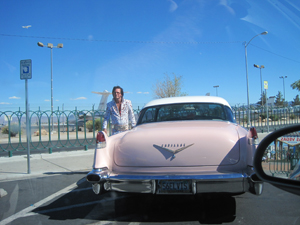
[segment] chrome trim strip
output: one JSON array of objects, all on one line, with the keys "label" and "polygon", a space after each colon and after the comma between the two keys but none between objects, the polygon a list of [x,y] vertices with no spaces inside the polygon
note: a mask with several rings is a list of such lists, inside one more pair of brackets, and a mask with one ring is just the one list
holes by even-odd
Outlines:
[{"label": "chrome trim strip", "polygon": [[181,180],[185,179],[198,180],[214,180],[233,179],[240,179],[249,177],[248,175],[244,174],[239,174],[233,173],[231,174],[222,174],[202,175],[110,175],[109,178],[111,180],[154,180],[152,179],[159,180],[164,180],[168,179],[177,180],[175,179]]},{"label": "chrome trim strip", "polygon": [[124,192],[141,193],[153,193],[154,190],[155,192],[155,184],[153,187],[153,183],[152,181],[146,182],[130,182],[126,181],[120,182],[114,182],[108,181],[104,184],[108,184],[109,186],[109,190],[111,190],[120,192]]}]

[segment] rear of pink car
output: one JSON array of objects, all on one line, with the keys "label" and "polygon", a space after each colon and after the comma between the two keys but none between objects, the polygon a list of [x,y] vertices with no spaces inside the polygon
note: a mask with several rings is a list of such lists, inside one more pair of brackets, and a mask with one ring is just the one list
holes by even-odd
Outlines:
[{"label": "rear of pink car", "polygon": [[[95,151],[93,170],[87,176],[87,180],[92,183],[94,192],[98,195],[102,190],[111,191],[162,194],[186,194],[209,193],[220,193],[237,194],[249,191],[255,194],[262,194],[262,183],[256,180],[252,168],[252,162],[255,151],[254,139],[256,134],[243,128],[232,121],[227,121],[226,112],[222,114],[220,110],[216,110],[215,104],[223,105],[219,102],[213,102],[213,106],[209,105],[214,112],[223,116],[225,118],[211,117],[212,113],[207,113],[211,119],[203,119],[198,101],[194,99],[187,103],[185,98],[184,104],[178,103],[172,104],[172,113],[165,108],[171,104],[153,104],[143,110],[137,126],[129,131],[109,137],[100,131],[98,138],[99,142]],[[143,121],[143,117],[152,106],[156,107],[155,121]],[[159,115],[160,110],[164,110],[163,114]],[[205,102],[206,107],[211,102]],[[174,114],[174,104],[176,110]]]}]

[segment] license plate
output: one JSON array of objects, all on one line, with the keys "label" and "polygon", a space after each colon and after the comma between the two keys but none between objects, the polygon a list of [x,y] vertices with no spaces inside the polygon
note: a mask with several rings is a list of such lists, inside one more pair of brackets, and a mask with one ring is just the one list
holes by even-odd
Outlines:
[{"label": "license plate", "polygon": [[158,194],[161,193],[167,193],[174,194],[179,193],[177,194],[184,193],[191,193],[191,180],[158,180]]}]

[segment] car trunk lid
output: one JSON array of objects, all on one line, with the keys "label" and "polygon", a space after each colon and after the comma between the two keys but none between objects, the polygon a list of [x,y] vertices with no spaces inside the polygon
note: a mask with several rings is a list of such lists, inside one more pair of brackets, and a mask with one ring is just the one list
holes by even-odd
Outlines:
[{"label": "car trunk lid", "polygon": [[141,125],[128,132],[120,141],[115,144],[114,161],[118,166],[135,167],[189,167],[208,166],[231,165],[235,164],[239,161],[240,153],[239,138],[236,125],[228,122],[220,121],[178,121],[174,122],[167,122],[153,123]]}]

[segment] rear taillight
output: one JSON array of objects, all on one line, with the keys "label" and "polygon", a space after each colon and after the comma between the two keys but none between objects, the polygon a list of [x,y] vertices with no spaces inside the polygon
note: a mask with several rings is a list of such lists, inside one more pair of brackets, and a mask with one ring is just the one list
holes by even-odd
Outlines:
[{"label": "rear taillight", "polygon": [[99,131],[96,138],[96,148],[102,148],[106,147],[106,142],[105,137],[102,131]]},{"label": "rear taillight", "polygon": [[251,134],[251,138],[256,139],[258,138],[256,128],[255,127],[251,127],[250,130]]},{"label": "rear taillight", "polygon": [[102,131],[99,131],[96,138],[96,143],[103,142],[105,142],[105,137]]}]

